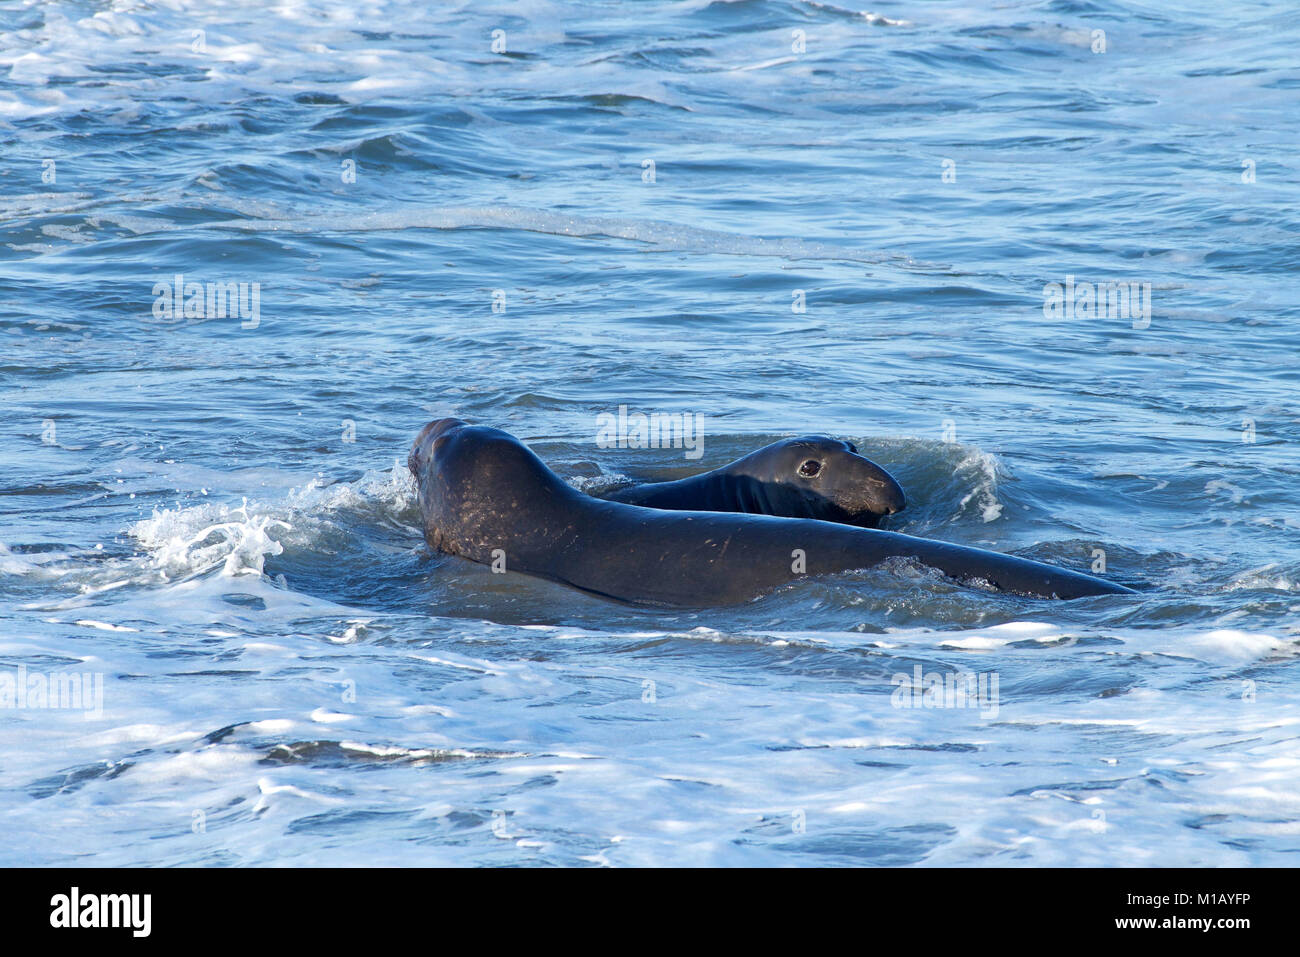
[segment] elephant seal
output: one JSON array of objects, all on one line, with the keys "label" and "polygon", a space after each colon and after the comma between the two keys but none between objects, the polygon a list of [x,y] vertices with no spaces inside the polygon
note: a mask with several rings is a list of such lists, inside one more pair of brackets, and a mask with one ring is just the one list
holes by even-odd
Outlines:
[{"label": "elephant seal", "polygon": [[596,595],[629,603],[665,607],[703,607],[743,602],[800,578],[874,566],[890,558],[913,559],[961,581],[981,583],[1003,591],[1065,599],[1095,595],[1132,593],[1131,589],[1098,578],[1009,555],[878,530],[850,527],[817,520],[733,513],[665,511],[592,498],[563,482],[530,449],[506,432],[446,417],[429,423],[417,434],[407,462],[416,482],[425,539],[434,549],[485,564],[504,561],[506,569],[553,580]]},{"label": "elephant seal", "polygon": [[902,489],[888,472],[859,454],[852,443],[812,434],[775,442],[720,468],[680,480],[627,487],[601,497],[613,501],[667,510],[739,512],[821,520],[875,529],[882,517],[901,511],[907,503]]}]

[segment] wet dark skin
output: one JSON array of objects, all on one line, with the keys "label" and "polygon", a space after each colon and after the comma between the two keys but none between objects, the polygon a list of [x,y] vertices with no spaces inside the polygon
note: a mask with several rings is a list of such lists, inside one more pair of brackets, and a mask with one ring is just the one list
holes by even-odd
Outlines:
[{"label": "wet dark skin", "polygon": [[413,444],[407,463],[416,481],[426,541],[435,549],[486,565],[503,559],[506,570],[550,579],[593,594],[635,604],[664,607],[703,607],[744,602],[803,578],[875,566],[891,558],[911,559],[959,580],[976,580],[998,590],[1039,597],[1067,599],[1106,594],[1132,594],[1132,589],[1099,578],[1008,555],[875,529],[859,528],[819,520],[736,513],[671,511],[596,499],[577,491],[554,474],[534,453],[507,432],[443,418],[424,427]]},{"label": "wet dark skin", "polygon": [[902,488],[887,471],[864,457],[848,442],[815,435],[780,440],[718,469],[679,480],[626,487],[601,497],[627,504],[681,511],[720,511],[815,519],[875,529],[883,517],[900,512],[907,504]]}]

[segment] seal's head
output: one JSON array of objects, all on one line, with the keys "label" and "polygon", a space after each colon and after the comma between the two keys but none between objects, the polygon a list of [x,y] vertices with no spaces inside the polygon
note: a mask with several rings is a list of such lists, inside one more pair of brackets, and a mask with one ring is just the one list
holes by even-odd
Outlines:
[{"label": "seal's head", "polygon": [[467,424],[462,420],[455,418],[444,418],[429,422],[417,435],[408,454],[408,467],[418,484],[423,467],[430,459],[434,444],[450,432]]},{"label": "seal's head", "polygon": [[532,541],[553,541],[567,519],[563,505],[578,493],[553,474],[528,448],[508,433],[488,427],[470,425],[454,417],[432,421],[417,434],[408,456],[408,466],[416,482],[426,540],[433,548],[479,561],[489,561],[493,549],[510,549],[522,538]]},{"label": "seal's head", "polygon": [[887,471],[859,454],[852,443],[818,435],[809,435],[785,440],[766,447],[735,463],[734,470],[762,482],[770,499],[779,499],[782,510],[778,514],[804,514],[812,518],[869,528],[878,527],[881,518],[901,511],[907,505],[903,490]]}]

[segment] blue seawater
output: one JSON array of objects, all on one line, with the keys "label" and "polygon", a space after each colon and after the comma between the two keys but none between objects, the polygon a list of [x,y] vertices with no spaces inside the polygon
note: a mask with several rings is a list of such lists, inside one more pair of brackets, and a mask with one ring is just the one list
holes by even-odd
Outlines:
[{"label": "blue seawater", "polygon": [[[554,2],[51,0],[6,6],[0,24],[0,816],[0,863],[31,865],[1293,865],[1300,850],[1300,387],[1299,26],[1292,3],[1105,0],[798,0]],[[784,435],[818,431],[850,439],[899,478],[911,500],[891,529],[1025,555],[1143,585],[1140,595],[1056,603],[979,591],[903,564],[806,582],[739,607],[671,612],[632,608],[428,552],[404,455],[423,422],[449,414],[514,432],[575,486],[671,477],[720,464]],[[619,410],[702,416],[703,451],[601,447],[597,418]],[[191,284],[234,283],[234,315],[186,305]],[[913,692],[970,677],[991,693],[971,701]]]}]

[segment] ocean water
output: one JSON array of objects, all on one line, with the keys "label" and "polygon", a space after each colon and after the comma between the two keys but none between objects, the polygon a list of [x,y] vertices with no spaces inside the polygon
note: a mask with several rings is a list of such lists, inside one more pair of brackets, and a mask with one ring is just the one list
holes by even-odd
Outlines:
[{"label": "ocean water", "polygon": [[[1300,24],[1288,3],[778,0],[566,3],[48,1],[0,11],[0,700],[0,863],[30,865],[1288,865],[1300,862],[1300,331],[1297,134]],[[578,487],[689,475],[786,435],[818,431],[849,439],[899,478],[911,503],[887,528],[1039,558],[1143,586],[1140,595],[1052,603],[984,592],[902,564],[806,582],[739,607],[673,612],[633,609],[427,551],[404,458],[419,426],[443,414],[511,430]],[[620,409],[702,416],[703,451],[599,447],[597,417]],[[174,277],[185,283],[246,283],[242,314],[167,314]],[[1052,309],[1052,289],[1135,282],[1131,307]],[[974,702],[911,693],[917,677],[985,688]]]}]

